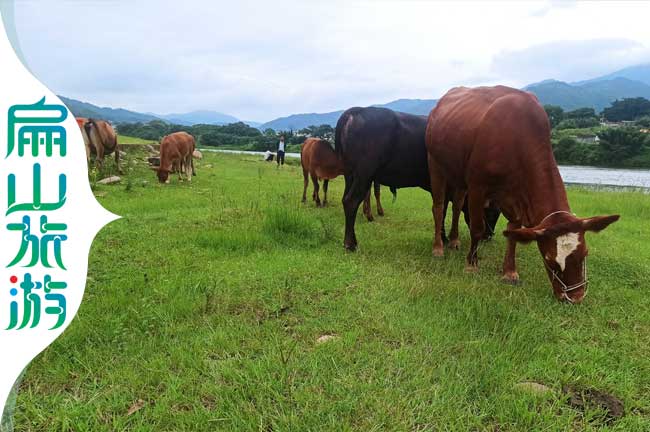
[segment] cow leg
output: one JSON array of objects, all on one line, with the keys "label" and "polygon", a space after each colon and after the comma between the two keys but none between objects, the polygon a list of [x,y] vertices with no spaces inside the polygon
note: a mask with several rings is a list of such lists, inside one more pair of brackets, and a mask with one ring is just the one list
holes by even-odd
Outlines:
[{"label": "cow leg", "polygon": [[119,148],[116,144],[115,148],[114,153],[115,151],[115,160],[116,168],[118,173],[122,174],[122,171],[120,167],[119,160],[120,162],[119,152]]},{"label": "cow leg", "polygon": [[186,168],[185,174],[186,174],[187,181],[190,182],[192,181],[192,154],[190,153],[186,158],[185,162]]},{"label": "cow leg", "polygon": [[324,197],[322,204],[323,207],[326,206],[327,202],[327,197],[328,185],[329,181],[328,179],[324,179],[323,183],[323,187]]},{"label": "cow leg", "polygon": [[100,144],[100,145],[96,147],[96,168],[101,169],[103,165],[104,155],[104,150],[103,145]]},{"label": "cow leg", "polygon": [[306,203],[306,194],[308,186],[309,181],[308,177],[308,173],[304,168],[303,170],[303,174],[304,186],[302,199],[301,203]]},{"label": "cow leg", "polygon": [[369,192],[371,184],[370,180],[362,181],[357,176],[352,180],[350,186],[347,185],[349,177],[346,175],[346,188],[347,192],[344,196],[342,201],[344,209],[346,221],[345,222],[345,234],[344,245],[347,250],[351,251],[355,251],[357,247],[357,242],[354,227],[356,216],[359,206]]},{"label": "cow leg", "polygon": [[316,206],[319,207],[321,206],[321,203],[319,195],[319,189],[318,178],[315,174],[311,174],[311,178],[313,183],[314,188],[313,197],[316,203]]},{"label": "cow leg", "polygon": [[485,198],[485,194],[483,190],[474,188],[470,190],[468,195],[470,218],[470,225],[471,243],[470,250],[467,257],[466,267],[466,271],[470,272],[474,272],[478,271],[478,247],[483,235],[485,228],[484,218],[483,218]]},{"label": "cow leg", "polygon": [[441,236],[443,244],[448,244],[449,241],[447,236],[445,227],[446,223],[446,213],[447,215],[449,201],[446,196],[444,201],[443,212],[442,224],[441,231]]},{"label": "cow leg", "polygon": [[[508,237],[507,242],[507,246],[506,253],[503,264],[503,275],[502,280],[507,283],[515,285],[519,283],[519,277],[518,273],[516,269],[515,254],[516,248],[516,243],[517,242]],[[512,222],[508,222],[507,226],[507,230],[512,230],[516,229],[521,228],[521,224],[516,223]]]},{"label": "cow leg", "polygon": [[450,234],[449,244],[449,248],[457,250],[461,249],[460,248],[459,231],[459,219],[463,204],[465,200],[466,190],[455,190],[453,194],[452,213],[452,224]]},{"label": "cow leg", "polygon": [[372,214],[372,211],[370,199],[370,189],[368,189],[363,201],[363,212],[369,222],[373,222],[374,218]]},{"label": "cow leg", "polygon": [[432,210],[434,222],[434,235],[432,251],[434,257],[439,257],[444,255],[444,251],[442,237],[442,228],[444,223],[443,212],[446,202],[446,182],[440,171],[431,157],[430,155],[428,159],[430,177],[431,181]]},{"label": "cow leg", "polygon": [[377,214],[380,216],[384,216],[384,212],[383,207],[382,207],[380,198],[381,196],[381,184],[376,181],[374,183],[374,195],[376,200],[377,208]]},{"label": "cow leg", "polygon": [[192,154],[191,162],[191,166],[192,176],[196,176],[196,173],[195,168],[193,162],[193,156]]},{"label": "cow leg", "polygon": [[87,159],[87,163],[90,164],[91,158],[91,153],[89,145],[90,144],[85,142],[84,144],[85,144],[86,155]]}]

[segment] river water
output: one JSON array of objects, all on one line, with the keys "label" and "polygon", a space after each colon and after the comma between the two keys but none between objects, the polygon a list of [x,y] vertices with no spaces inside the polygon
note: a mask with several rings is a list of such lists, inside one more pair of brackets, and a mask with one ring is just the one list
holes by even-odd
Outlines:
[{"label": "river water", "polygon": [[[559,166],[560,173],[565,183],[570,184],[595,185],[609,187],[626,187],[650,189],[650,170],[622,169],[599,168],[595,167],[579,166]],[[202,148],[201,151],[256,155],[262,156],[264,152],[229,150],[207,149]],[[286,157],[300,158],[300,153],[285,153]]]}]

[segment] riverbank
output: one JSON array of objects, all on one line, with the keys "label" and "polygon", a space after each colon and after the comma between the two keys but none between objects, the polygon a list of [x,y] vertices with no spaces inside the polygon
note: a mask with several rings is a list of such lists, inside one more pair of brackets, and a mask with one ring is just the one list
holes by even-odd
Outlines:
[{"label": "riverbank", "polygon": [[[636,169],[621,169],[578,166],[559,166],[560,172],[563,179],[566,184],[573,184],[581,186],[595,186],[612,190],[616,190],[621,188],[626,189],[650,190],[650,170]],[[263,156],[265,152],[259,152],[239,150],[226,150],[206,148],[201,148],[200,151],[235,154]],[[300,153],[286,153],[286,157],[300,158]]]}]

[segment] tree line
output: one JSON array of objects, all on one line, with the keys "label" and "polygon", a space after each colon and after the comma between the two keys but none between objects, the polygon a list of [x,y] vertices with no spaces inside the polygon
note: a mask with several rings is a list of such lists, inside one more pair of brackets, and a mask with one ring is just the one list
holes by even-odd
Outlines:
[{"label": "tree line", "polygon": [[631,98],[615,101],[598,115],[593,108],[582,108],[566,112],[559,106],[548,105],[544,106],[552,128],[552,138],[554,155],[558,163],[565,164],[619,167],[650,167],[650,135],[647,128],[650,128],[650,101],[644,98]]},{"label": "tree line", "polygon": [[312,126],[296,131],[290,130],[277,132],[271,128],[261,131],[242,122],[223,125],[215,125],[199,124],[190,126],[173,124],[162,121],[155,120],[147,123],[121,123],[116,126],[119,134],[132,137],[158,141],[164,136],[174,132],[183,131],[189,133],[195,137],[199,146],[218,147],[229,149],[238,149],[256,151],[276,150],[280,136],[284,136],[289,151],[299,151],[299,145],[303,143],[307,136],[323,138],[333,141],[334,129],[329,125]]}]

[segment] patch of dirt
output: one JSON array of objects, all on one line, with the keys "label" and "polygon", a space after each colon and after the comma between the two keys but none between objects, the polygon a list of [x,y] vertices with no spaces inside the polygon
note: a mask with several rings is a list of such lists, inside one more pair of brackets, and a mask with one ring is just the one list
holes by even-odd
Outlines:
[{"label": "patch of dirt", "polygon": [[337,335],[329,334],[325,334],[321,336],[316,340],[316,344],[321,344],[330,341],[335,340],[339,338]]},{"label": "patch of dirt", "polygon": [[624,416],[624,405],[622,401],[616,397],[607,393],[594,389],[580,389],[570,386],[563,386],[563,392],[569,396],[568,404],[575,409],[582,411],[589,409],[601,409],[605,411],[606,420],[610,421],[618,419]]}]

